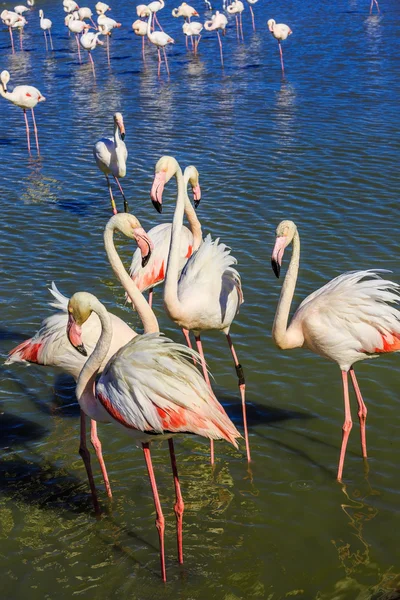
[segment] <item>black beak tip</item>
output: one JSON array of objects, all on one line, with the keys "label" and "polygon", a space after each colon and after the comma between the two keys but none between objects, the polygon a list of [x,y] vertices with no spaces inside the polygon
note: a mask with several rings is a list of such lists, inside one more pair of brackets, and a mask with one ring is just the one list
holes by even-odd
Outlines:
[{"label": "black beak tip", "polygon": [[124,142],[125,137],[125,133],[121,133],[121,138]]},{"label": "black beak tip", "polygon": [[280,268],[281,268],[278,262],[273,259],[271,259],[271,265],[274,272],[277,278],[279,278],[280,274]]},{"label": "black beak tip", "polygon": [[200,203],[200,200],[194,200],[194,205],[196,209],[197,209]]},{"label": "black beak tip", "polygon": [[162,212],[162,205],[159,201],[155,200],[152,200],[153,206],[156,208],[157,212],[161,214]]},{"label": "black beak tip", "polygon": [[75,347],[77,351],[81,354],[86,357],[88,356],[88,354],[83,344],[80,345]]},{"label": "black beak tip", "polygon": [[148,263],[151,255],[151,252],[150,252],[144,257],[142,257],[142,261],[141,263],[143,269]]}]

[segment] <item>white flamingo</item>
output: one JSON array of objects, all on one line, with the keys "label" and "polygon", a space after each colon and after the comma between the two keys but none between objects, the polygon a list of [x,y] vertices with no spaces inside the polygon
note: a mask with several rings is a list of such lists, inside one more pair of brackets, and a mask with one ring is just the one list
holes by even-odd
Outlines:
[{"label": "white flamingo", "polygon": [[90,20],[94,28],[96,28],[96,25],[93,19],[93,14],[92,10],[88,7],[80,7],[77,12],[79,20],[84,21],[82,20],[88,19]]},{"label": "white flamingo", "polygon": [[132,23],[132,28],[135,34],[136,35],[142,38],[142,56],[144,63],[145,61],[145,38],[147,35],[147,23],[141,20],[142,19],[138,19]]},{"label": "white flamingo", "polygon": [[217,10],[213,16],[212,14],[211,20],[206,21],[204,24],[204,28],[208,31],[216,31],[218,38],[220,50],[221,65],[224,66],[223,55],[222,44],[219,32],[219,28],[225,35],[225,30],[228,22],[226,16],[218,11]]},{"label": "white flamingo", "polygon": [[100,14],[97,19],[98,26],[101,33],[107,36],[106,39],[106,44],[108,64],[110,65],[110,39],[111,33],[113,29],[122,27],[120,23],[108,17],[104,14]]},{"label": "white flamingo", "polygon": [[353,366],[356,362],[382,354],[400,350],[400,310],[394,307],[400,301],[398,284],[381,278],[378,271],[368,270],[345,273],[337,277],[304,299],[293,316],[288,327],[288,318],[297,280],[300,256],[300,239],[296,225],[291,221],[286,220],[279,224],[276,231],[276,239],[271,261],[274,272],[279,277],[284,251],[293,242],[293,251],[290,263],[281,292],[273,326],[272,337],[279,348],[286,349],[304,347],[338,364],[342,372],[345,412],[345,420],[343,426],[343,436],[338,468],[337,479],[341,482],[348,438],[352,427],[348,387],[348,371],[350,373],[358,404],[363,458],[367,458],[365,426],[367,411],[358,385]]},{"label": "white flamingo", "polygon": [[4,10],[0,13],[0,17],[4,25],[8,26],[10,36],[12,51],[13,55],[15,52],[15,50],[13,38],[12,29],[17,23],[22,21],[23,17],[17,13],[12,11]]},{"label": "white flamingo", "polygon": [[[93,383],[106,354],[113,333],[108,312],[95,296],[86,292],[77,292],[69,301],[68,337],[73,345],[82,350],[79,329],[94,311],[100,319],[102,332],[95,349],[80,373],[76,389],[76,395],[82,411],[92,419],[102,422],[111,422],[124,431],[142,446],[151,484],[156,512],[156,525],[159,535],[162,580],[166,581],[164,538],[165,523],[153,470],[150,451],[150,441],[168,439],[176,496],[175,510],[177,523],[178,561],[183,563],[182,527],[184,506],[180,488],[172,437],[178,433],[191,433],[213,439],[224,439],[237,447],[236,440],[240,435],[196,368],[189,359],[198,357],[197,353],[160,335],[157,320],[144,298],[127,275],[116,252],[110,261],[118,277],[127,276],[131,287],[128,291],[144,327],[144,335],[138,336],[126,345],[110,360],[95,386]],[[109,220],[104,234],[106,246],[112,242],[113,231],[120,220],[125,220],[129,215],[117,214]]]},{"label": "white flamingo", "polygon": [[26,18],[24,16],[20,16],[20,20],[16,21],[14,25],[11,26],[12,29],[19,29],[20,46],[21,52],[23,49],[23,35],[22,35],[24,27],[26,26],[27,22]]},{"label": "white flamingo", "polygon": [[[156,13],[165,7],[165,3],[164,0],[154,0],[147,5],[147,9],[152,13],[153,17],[153,19],[157,24],[160,28],[162,32],[163,30],[158,20],[157,15]],[[153,25],[154,27],[154,23],[153,21]]]},{"label": "white flamingo", "polygon": [[160,77],[161,61],[161,57],[160,48],[162,48],[164,56],[166,68],[168,75],[170,74],[168,64],[165,48],[168,44],[174,44],[174,39],[169,36],[169,35],[162,31],[157,31],[151,32],[151,24],[152,14],[148,17],[147,30],[147,36],[150,42],[157,47],[158,55],[158,74]]},{"label": "white flamingo", "polygon": [[52,21],[49,19],[44,17],[44,13],[42,9],[40,11],[39,9],[40,26],[43,31],[44,36],[46,45],[46,51],[48,51],[48,45],[46,32],[48,32],[50,40],[51,49],[54,50],[53,45],[51,33]]},{"label": "white flamingo", "polygon": [[90,29],[90,25],[84,21],[74,18],[73,14],[68,14],[65,19],[68,28],[75,36],[77,46],[79,62],[81,64],[82,62],[80,50],[79,35],[85,33]]},{"label": "white flamingo", "polygon": [[63,0],[63,6],[64,12],[71,13],[79,10],[79,7],[77,3],[73,0]]},{"label": "white flamingo", "polygon": [[79,39],[80,44],[84,49],[88,51],[89,58],[91,63],[93,75],[96,79],[95,67],[93,58],[91,52],[95,49],[97,45],[102,45],[105,43],[99,39],[99,36],[103,34],[100,32],[90,32],[88,31],[82,35]]},{"label": "white flamingo", "polygon": [[[151,192],[152,203],[161,205],[164,186],[174,175],[177,180],[178,194],[172,228],[172,235],[164,287],[164,306],[169,317],[182,328],[194,332],[198,351],[200,353],[205,380],[211,389],[200,336],[202,331],[219,330],[225,334],[234,361],[241,396],[247,457],[250,462],[250,450],[247,427],[245,396],[245,381],[243,369],[239,362],[229,333],[231,325],[243,302],[240,275],[232,265],[236,264],[236,259],[230,255],[230,250],[226,245],[219,242],[219,238],[213,242],[209,234],[197,251],[188,260],[180,276],[179,271],[180,238],[182,229],[185,200],[184,179],[179,164],[173,157],[164,156],[156,163],[155,176]],[[215,461],[211,444],[211,462]]]},{"label": "white flamingo", "polygon": [[96,3],[95,8],[97,14],[99,15],[104,14],[109,10],[111,10],[111,7],[105,3],[100,1]]},{"label": "white flamingo", "polygon": [[18,5],[14,7],[14,12],[15,12],[20,15],[22,15],[27,12],[29,12],[34,5],[35,4],[35,0],[27,0],[27,5],[29,6],[22,5]]},{"label": "white flamingo", "polygon": [[38,89],[32,86],[22,85],[16,86],[11,93],[7,89],[7,85],[10,79],[10,75],[8,71],[5,70],[0,73],[0,95],[17,106],[23,109],[26,127],[28,148],[29,155],[31,153],[29,127],[26,112],[27,109],[31,109],[32,118],[38,155],[40,154],[38,135],[34,113],[34,108],[38,102],[44,102],[45,98]]},{"label": "white flamingo", "polygon": [[236,25],[237,39],[240,40],[240,38],[244,41],[243,29],[242,22],[242,13],[244,9],[244,3],[240,0],[236,0],[230,4],[227,8],[227,13],[235,15]]},{"label": "white flamingo", "polygon": [[274,19],[269,19],[267,23],[269,30],[274,37],[278,42],[279,49],[282,69],[282,73],[284,76],[284,68],[283,55],[282,51],[281,42],[287,39],[288,36],[292,34],[290,27],[285,24],[277,24]]},{"label": "white flamingo", "polygon": [[194,54],[197,54],[198,47],[201,37],[201,32],[203,29],[203,25],[199,22],[195,22],[185,22],[182,27],[185,36],[195,37],[194,48]]},{"label": "white flamingo", "polygon": [[114,114],[114,135],[111,139],[105,137],[96,142],[93,148],[93,152],[96,163],[98,167],[104,174],[106,178],[111,200],[112,209],[115,215],[117,210],[109,179],[109,175],[113,176],[123,197],[124,203],[124,211],[129,213],[129,207],[120,183],[118,178],[126,176],[126,162],[128,154],[126,146],[124,142],[125,134],[125,129],[122,114],[118,112]]},{"label": "white flamingo", "polygon": [[199,13],[195,10],[196,9],[185,2],[183,2],[178,8],[174,8],[172,11],[172,16],[177,17],[175,18],[182,17],[183,17],[189,21],[190,21],[191,17],[195,16],[199,16]]}]

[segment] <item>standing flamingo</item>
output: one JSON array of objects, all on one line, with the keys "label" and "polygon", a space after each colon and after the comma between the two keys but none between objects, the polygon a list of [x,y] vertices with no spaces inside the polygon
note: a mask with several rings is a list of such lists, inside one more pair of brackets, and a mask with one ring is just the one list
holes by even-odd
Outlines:
[{"label": "standing flamingo", "polygon": [[22,35],[24,27],[26,26],[27,22],[26,18],[22,16],[21,15],[19,20],[15,22],[15,24],[11,26],[13,30],[14,29],[19,29],[20,46],[21,52],[23,49],[23,35]]},{"label": "standing flamingo", "polygon": [[137,19],[137,20],[133,22],[132,27],[133,30],[136,35],[142,37],[142,57],[144,62],[146,62],[145,59],[145,38],[147,35],[147,23],[141,20],[142,19]]},{"label": "standing flamingo", "polygon": [[[195,36],[194,46],[193,47],[194,55],[197,55],[198,47],[201,37],[201,32],[203,29],[203,25],[199,22],[185,22],[182,27],[184,33],[186,37],[191,36],[189,37]],[[187,41],[186,42],[186,47],[188,47]]]},{"label": "standing flamingo", "polygon": [[78,5],[74,0],[63,0],[63,8],[65,12],[70,13],[80,10]]},{"label": "standing flamingo", "polygon": [[48,45],[46,32],[48,31],[49,37],[50,39],[51,49],[54,50],[51,33],[52,21],[49,19],[44,17],[44,13],[42,9],[39,12],[40,22],[40,26],[43,31],[45,39],[46,47],[46,51],[48,51]]},{"label": "standing flamingo", "polygon": [[65,19],[68,28],[75,36],[77,46],[79,62],[81,64],[82,62],[80,50],[80,46],[79,39],[78,35],[87,33],[91,26],[83,20],[75,19],[72,14],[68,14]]},{"label": "standing flamingo", "polygon": [[156,13],[165,7],[165,3],[164,0],[154,0],[147,5],[147,8],[151,13],[153,17],[152,20],[153,30],[154,28],[154,20],[163,32],[163,29],[160,24],[158,20],[157,15]]},{"label": "standing flamingo", "polygon": [[80,38],[79,41],[82,47],[88,51],[89,58],[91,63],[93,75],[95,79],[96,78],[94,61],[91,52],[95,49],[97,45],[102,45],[105,43],[99,39],[99,36],[103,34],[100,32],[90,32],[86,31]]},{"label": "standing flamingo", "polygon": [[93,14],[92,10],[88,7],[80,7],[77,12],[78,12],[78,16],[79,20],[82,20],[89,19],[95,29],[97,28],[95,23],[92,17],[94,15]]},{"label": "standing flamingo", "polygon": [[125,134],[125,130],[122,113],[114,113],[114,138],[102,138],[96,142],[93,148],[93,152],[96,163],[98,167],[104,174],[106,178],[111,200],[112,209],[115,215],[117,210],[109,179],[110,173],[114,178],[122,195],[124,202],[124,211],[129,213],[129,206],[118,178],[126,176],[126,162],[128,154],[126,146],[124,142]]},{"label": "standing flamingo", "polygon": [[153,470],[150,451],[150,441],[168,439],[176,496],[175,510],[177,523],[178,561],[183,564],[182,527],[184,505],[180,488],[172,435],[178,433],[191,433],[213,439],[224,439],[237,447],[236,440],[240,435],[194,365],[190,363],[189,358],[198,358],[197,353],[160,335],[157,321],[153,312],[126,272],[116,252],[112,242],[114,228],[123,231],[124,225],[134,216],[120,213],[111,218],[106,227],[104,237],[108,255],[114,270],[122,281],[125,277],[132,302],[144,325],[144,335],[138,336],[126,345],[110,360],[95,386],[94,381],[108,348],[112,334],[112,328],[107,310],[91,293],[77,292],[69,301],[68,337],[75,348],[84,351],[80,331],[81,327],[94,311],[100,318],[102,333],[94,351],[83,368],[77,381],[76,396],[83,412],[95,421],[112,422],[142,445],[153,494],[157,517],[156,522],[160,545],[161,578],[166,581],[164,538],[165,523]]},{"label": "standing flamingo", "polygon": [[[154,247],[149,260],[144,266],[139,248],[134,252],[130,269],[130,275],[135,284],[141,292],[150,290],[148,303],[152,307],[153,288],[162,283],[165,278],[166,267],[171,240],[172,223],[165,223],[156,226],[148,231],[148,236],[152,240]],[[191,229],[182,226],[179,265],[179,272],[181,272],[188,259],[199,247],[202,242],[202,234],[201,225],[186,193],[185,194],[185,213]],[[186,191],[189,182],[193,192],[195,208],[200,204],[201,194],[198,170],[193,166],[188,166],[184,172],[184,182]],[[187,332],[184,331],[185,338],[188,340]]]},{"label": "standing flamingo", "polygon": [[97,19],[98,27],[102,34],[106,35],[106,46],[108,63],[109,67],[111,65],[110,58],[110,39],[111,33],[114,28],[120,28],[122,24],[108,17],[104,14],[100,14]]},{"label": "standing flamingo", "polygon": [[204,24],[204,28],[208,31],[216,31],[218,38],[220,50],[221,65],[224,66],[222,46],[220,35],[218,30],[221,29],[225,35],[225,30],[228,22],[226,16],[218,11],[216,11],[215,15],[212,15],[211,20],[206,21]]},{"label": "standing flamingo", "polygon": [[12,11],[4,10],[0,13],[0,17],[4,25],[8,26],[10,36],[12,51],[13,55],[15,52],[14,42],[13,38],[12,29],[17,23],[21,21],[23,17],[19,14]]},{"label": "standing flamingo", "polygon": [[242,13],[244,9],[244,3],[240,0],[236,0],[227,7],[227,13],[235,15],[236,25],[237,38],[239,41],[241,37],[243,42],[244,40],[242,21]]},{"label": "standing flamingo", "polygon": [[109,10],[111,10],[111,7],[105,3],[100,1],[96,3],[95,8],[97,14],[99,15],[104,14]]},{"label": "standing flamingo", "polygon": [[372,13],[374,3],[375,4],[377,8],[378,13],[379,15],[380,11],[379,5],[377,0],[371,0],[370,11],[370,16]]},{"label": "standing flamingo", "polygon": [[20,15],[22,15],[26,13],[26,12],[30,12],[31,8],[34,6],[35,2],[35,0],[27,0],[27,5],[29,6],[19,5],[15,6],[13,11]]},{"label": "standing flamingo", "polygon": [[259,1],[257,0],[247,0],[247,2],[248,2],[252,20],[252,23],[253,31],[256,31],[255,22],[254,12],[252,6],[253,5]]},{"label": "standing flamingo", "polygon": [[282,69],[282,73],[284,76],[284,66],[282,49],[281,44],[282,41],[287,39],[288,36],[292,34],[292,30],[288,26],[284,24],[277,24],[274,19],[269,19],[267,23],[269,30],[274,37],[278,42],[279,49]]},{"label": "standing flamingo", "polygon": [[12,92],[7,91],[7,85],[10,79],[10,75],[8,71],[5,70],[0,73],[0,95],[13,103],[23,109],[27,133],[28,151],[31,155],[29,127],[26,112],[27,109],[31,109],[34,130],[38,155],[40,154],[38,135],[34,113],[34,108],[38,102],[42,102],[46,99],[36,87],[24,85],[16,86]]},{"label": "standing flamingo", "polygon": [[160,48],[162,48],[164,56],[166,68],[168,75],[170,75],[166,53],[165,48],[169,43],[174,44],[174,39],[169,36],[169,35],[162,31],[157,31],[151,32],[151,24],[152,14],[151,12],[148,18],[147,29],[147,36],[150,42],[157,47],[158,55],[158,76],[160,76],[161,60]]},{"label": "standing flamingo", "polygon": [[376,270],[356,271],[342,274],[305,298],[296,311],[289,325],[287,325],[298,274],[300,253],[300,239],[296,225],[292,221],[286,220],[277,225],[276,238],[271,261],[275,275],[279,277],[284,251],[289,244],[293,242],[293,252],[282,290],[273,326],[272,336],[277,346],[282,349],[304,347],[337,363],[341,369],[344,394],[345,418],[337,478],[341,482],[348,438],[352,427],[348,386],[348,371],[350,373],[358,404],[361,435],[362,456],[367,459],[366,435],[365,430],[367,410],[360,391],[353,366],[358,361],[375,357],[380,354],[400,350],[400,311],[390,304],[399,304],[398,284],[381,278]]},{"label": "standing flamingo", "polygon": [[[243,302],[240,275],[232,266],[238,261],[230,255],[230,250],[225,244],[219,243],[219,238],[213,242],[209,234],[197,251],[188,260],[179,278],[180,240],[182,229],[185,200],[185,183],[179,164],[173,157],[164,156],[156,163],[155,176],[151,192],[151,198],[156,208],[160,211],[164,186],[174,175],[177,180],[178,194],[172,229],[172,235],[164,288],[164,306],[169,317],[182,328],[194,332],[197,346],[201,359],[205,379],[211,389],[200,336],[201,331],[214,330],[222,331],[226,336],[234,362],[241,396],[247,457],[250,462],[250,450],[247,427],[245,396],[245,381],[243,369],[239,362],[229,333],[231,325]],[[214,462],[213,447],[211,443],[211,462]]]}]

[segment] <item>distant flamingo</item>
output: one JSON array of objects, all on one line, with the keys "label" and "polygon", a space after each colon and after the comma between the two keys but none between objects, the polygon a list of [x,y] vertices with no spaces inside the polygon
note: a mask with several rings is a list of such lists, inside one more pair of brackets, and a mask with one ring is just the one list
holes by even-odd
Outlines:
[{"label": "distant flamingo", "polygon": [[242,13],[244,9],[244,3],[240,0],[234,0],[227,8],[227,12],[235,15],[236,25],[237,39],[244,41],[243,29],[242,20]]},{"label": "distant flamingo", "polygon": [[170,75],[167,58],[165,50],[165,46],[171,43],[172,44],[174,43],[174,39],[169,36],[169,35],[162,31],[157,31],[151,32],[151,26],[152,14],[150,14],[148,18],[147,29],[147,36],[150,42],[157,47],[158,55],[158,76],[160,76],[161,63],[161,59],[160,48],[162,48],[164,56],[166,68],[168,75]]},{"label": "distant flamingo", "polygon": [[[43,366],[59,368],[63,372],[72,376],[76,382],[85,363],[85,357],[73,348],[67,337],[66,330],[68,319],[68,298],[61,294],[53,282],[50,291],[56,300],[51,305],[59,311],[43,320],[37,333],[31,338],[26,340],[10,351],[5,365],[16,363],[35,364]],[[136,336],[136,332],[117,316],[110,313],[113,335],[110,346],[100,368],[101,372],[110,358],[123,346]],[[87,353],[91,355],[100,336],[101,326],[98,317],[94,314],[83,324],[81,335]],[[96,453],[101,469],[107,493],[110,498],[112,497],[111,488],[102,454],[101,444],[97,434],[97,425],[95,420],[91,422],[91,441]],[[80,453],[85,462],[88,453],[85,437],[81,436]],[[93,497],[95,511],[99,512],[97,497]],[[81,417],[83,427],[85,418],[82,412]]]},{"label": "distant flamingo", "polygon": [[[188,359],[198,357],[197,353],[160,335],[157,321],[154,314],[139,291],[130,279],[113,247],[112,240],[114,228],[123,231],[123,223],[134,216],[125,214],[117,214],[108,222],[104,236],[108,255],[114,270],[119,278],[127,277],[128,292],[144,326],[144,335],[138,336],[126,345],[112,358],[95,386],[94,381],[108,348],[112,334],[112,329],[108,312],[94,295],[84,292],[78,292],[70,299],[68,307],[69,319],[67,330],[70,341],[77,349],[84,351],[79,329],[94,311],[99,316],[102,327],[102,333],[94,351],[81,371],[76,388],[76,396],[83,412],[96,421],[112,422],[142,445],[153,494],[160,545],[161,578],[166,581],[164,538],[165,523],[153,470],[150,451],[150,441],[168,439],[176,498],[175,510],[177,523],[178,561],[183,564],[182,526],[184,506],[180,488],[172,436],[177,433],[191,433],[213,439],[224,439],[237,447],[236,440],[240,435],[194,365]],[[125,234],[133,237],[132,229]]]},{"label": "distant flamingo", "polygon": [[79,62],[81,64],[82,62],[80,50],[79,36],[77,35],[87,33],[91,26],[83,20],[75,19],[72,14],[68,14],[65,20],[68,28],[75,36],[77,46]]},{"label": "distant flamingo", "polygon": [[96,3],[95,8],[97,14],[99,15],[104,14],[109,10],[111,10],[111,7],[105,3],[100,1]]},{"label": "distant flamingo", "polygon": [[88,51],[89,58],[91,63],[93,75],[95,79],[96,78],[94,61],[91,52],[95,49],[97,45],[102,45],[105,43],[99,39],[99,36],[103,34],[100,32],[87,32],[80,37],[79,41],[82,47]]},{"label": "distant flamingo", "polygon": [[[149,260],[146,265],[142,265],[142,259],[139,247],[134,253],[130,269],[130,275],[135,284],[142,293],[150,289],[148,303],[152,307],[153,288],[164,282],[171,237],[172,223],[164,223],[154,227],[147,232],[154,245],[154,249]],[[189,182],[193,192],[195,208],[200,204],[201,194],[198,170],[193,166],[189,166],[184,170],[185,200],[185,212],[190,228],[182,226],[179,265],[179,272],[181,272],[190,257],[198,248],[202,242],[202,234],[201,225],[187,195],[187,186]],[[185,338],[188,340],[187,332],[184,331]]]},{"label": "distant flamingo", "polygon": [[63,0],[63,8],[65,12],[70,13],[80,10],[78,5],[74,0]]},{"label": "distant flamingo", "polygon": [[204,23],[204,27],[207,31],[211,31],[215,30],[217,34],[219,43],[221,63],[222,67],[224,66],[222,46],[220,35],[218,30],[221,29],[224,34],[228,22],[226,16],[218,11],[216,11],[215,15],[212,16],[211,20],[209,20]]},{"label": "distant flamingo", "polygon": [[151,12],[147,5],[143,4],[140,4],[136,6],[137,17],[145,17],[147,18],[151,13]]},{"label": "distant flamingo", "polygon": [[377,8],[378,14],[380,13],[379,5],[377,0],[371,0],[370,11],[370,16],[372,13],[374,3],[375,4]]},{"label": "distant flamingo", "polygon": [[38,102],[44,102],[45,98],[38,89],[32,86],[22,85],[15,87],[12,92],[7,91],[7,85],[10,79],[10,75],[8,71],[5,70],[0,73],[0,95],[10,101],[17,106],[23,109],[27,134],[28,151],[31,155],[30,140],[29,127],[26,112],[27,109],[31,109],[33,123],[37,149],[38,155],[40,154],[38,135],[34,113],[34,108]]},{"label": "distant flamingo", "polygon": [[253,5],[259,1],[257,0],[247,0],[251,14],[252,19],[252,23],[253,31],[256,31],[255,22],[254,12],[252,6]]},{"label": "distant flamingo", "polygon": [[43,10],[39,10],[40,24],[40,26],[43,31],[45,39],[46,47],[46,51],[48,51],[48,44],[47,40],[46,31],[48,31],[50,40],[51,48],[54,51],[51,33],[52,22],[49,18],[44,18],[44,14]]},{"label": "distant flamingo", "polygon": [[124,142],[125,134],[125,130],[122,113],[114,113],[114,138],[102,138],[96,142],[93,148],[93,152],[96,163],[98,167],[105,175],[110,195],[111,203],[114,214],[116,214],[117,210],[109,179],[109,175],[113,176],[123,197],[124,203],[124,211],[129,213],[129,207],[118,178],[126,176],[126,162],[128,154],[126,146]]},{"label": "distant flamingo", "polygon": [[0,17],[4,25],[8,26],[10,36],[12,51],[13,55],[15,52],[14,42],[13,38],[12,29],[18,22],[22,21],[23,17],[17,13],[12,11],[4,10],[0,13]]},{"label": "distant flamingo", "polygon": [[154,29],[154,20],[163,32],[163,29],[160,24],[158,20],[157,15],[156,13],[165,7],[165,3],[164,0],[154,0],[147,5],[148,10],[150,10],[153,16],[153,22],[152,24]]},{"label": "distant flamingo", "polygon": [[[164,288],[164,306],[169,317],[183,329],[194,332],[206,382],[211,387],[204,357],[200,335],[201,331],[218,330],[225,334],[234,361],[241,396],[247,457],[250,462],[250,450],[247,427],[245,396],[245,382],[243,369],[239,362],[229,333],[231,325],[243,301],[240,275],[232,266],[238,261],[230,255],[230,250],[225,244],[219,243],[219,238],[213,242],[209,234],[197,251],[188,260],[179,278],[179,262],[180,246],[185,200],[185,183],[179,164],[173,157],[164,156],[156,163],[155,176],[151,192],[151,198],[156,208],[160,211],[164,186],[174,175],[177,180],[178,194],[172,228],[172,236],[168,259]],[[214,463],[213,446],[211,443],[211,462]]]},{"label": "distant flamingo", "polygon": [[114,28],[120,28],[122,24],[108,17],[104,14],[100,14],[97,19],[98,27],[102,34],[106,35],[106,47],[107,53],[108,65],[110,65],[110,39],[111,33]]},{"label": "distant flamingo", "polygon": [[136,35],[142,37],[142,56],[144,63],[145,61],[145,38],[147,35],[147,23],[139,19],[137,19],[132,25],[133,30]]},{"label": "distant flamingo", "polygon": [[30,12],[31,8],[34,6],[35,2],[35,0],[27,0],[27,5],[29,6],[20,5],[16,5],[18,6],[14,7],[14,12],[15,12],[20,15],[22,15],[27,12]]},{"label": "distant flamingo", "polygon": [[282,41],[287,39],[288,36],[292,34],[292,30],[288,26],[284,24],[276,24],[275,19],[270,19],[267,23],[269,30],[278,42],[279,49],[282,69],[282,73],[284,76],[284,66],[282,49],[281,44]]},{"label": "distant flamingo", "polygon": [[276,231],[276,242],[273,250],[271,262],[275,275],[279,277],[284,251],[293,241],[293,252],[282,290],[273,326],[272,337],[279,348],[284,349],[304,347],[337,363],[342,371],[345,411],[342,442],[337,477],[341,482],[348,438],[352,427],[347,377],[349,370],[358,403],[362,452],[363,457],[367,458],[365,425],[367,412],[358,384],[353,366],[358,361],[375,357],[380,354],[400,350],[400,311],[390,305],[399,303],[399,285],[388,280],[383,280],[377,271],[371,270],[348,272],[337,277],[304,299],[296,311],[288,327],[288,317],[298,275],[300,252],[300,239],[296,225],[291,221],[286,220],[279,224]]},{"label": "distant flamingo", "polygon": [[[185,22],[182,27],[184,33],[186,37],[191,36],[189,37],[195,36],[195,40],[193,48],[194,54],[197,55],[198,47],[201,37],[201,32],[203,29],[203,25],[199,22],[195,22]],[[188,45],[186,42],[186,48]]]},{"label": "distant flamingo", "polygon": [[22,35],[24,27],[26,26],[27,22],[26,18],[22,16],[20,16],[20,20],[16,21],[14,25],[11,25],[12,29],[19,29],[20,46],[21,52],[23,49],[23,35]]},{"label": "distant flamingo", "polygon": [[78,9],[78,14],[79,20],[84,21],[82,20],[88,19],[90,20],[92,24],[95,29],[97,28],[95,23],[92,17],[93,13],[89,7],[82,7]]},{"label": "distant flamingo", "polygon": [[199,16],[199,13],[191,6],[185,2],[183,2],[178,8],[174,8],[172,11],[172,16],[176,17],[183,17],[189,21],[190,23],[190,18],[194,16]]}]

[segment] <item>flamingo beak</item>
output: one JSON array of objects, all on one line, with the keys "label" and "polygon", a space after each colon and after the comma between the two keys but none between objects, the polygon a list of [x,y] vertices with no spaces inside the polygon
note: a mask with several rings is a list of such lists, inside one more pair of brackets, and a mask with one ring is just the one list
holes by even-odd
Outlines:
[{"label": "flamingo beak", "polygon": [[123,122],[120,120],[118,120],[117,123],[121,137],[122,140],[126,139],[125,138],[125,128]]},{"label": "flamingo beak", "polygon": [[150,196],[153,204],[156,209],[159,213],[162,213],[162,196],[164,188],[166,181],[166,171],[161,171],[156,173],[151,190]]},{"label": "flamingo beak", "polygon": [[142,260],[142,269],[146,266],[150,258],[152,252],[154,248],[154,244],[144,229],[140,227],[135,228],[133,232],[138,246],[141,252]]},{"label": "flamingo beak", "polygon": [[67,336],[69,340],[72,345],[78,352],[84,356],[88,355],[86,350],[82,341],[82,330],[80,326],[76,322],[72,314],[69,312],[67,327]]},{"label": "flamingo beak", "polygon": [[192,189],[194,201],[195,208],[197,209],[201,199],[201,192],[200,185],[198,184],[194,186],[193,185]]},{"label": "flamingo beak", "polygon": [[279,279],[282,262],[284,252],[286,245],[287,240],[286,236],[280,236],[276,238],[275,245],[272,254],[271,261],[271,265],[274,272],[277,278]]},{"label": "flamingo beak", "polygon": [[193,14],[195,16],[199,16],[199,13],[196,11],[194,11]]}]

